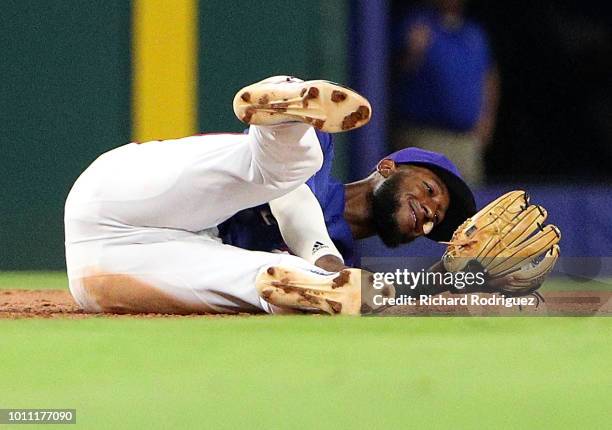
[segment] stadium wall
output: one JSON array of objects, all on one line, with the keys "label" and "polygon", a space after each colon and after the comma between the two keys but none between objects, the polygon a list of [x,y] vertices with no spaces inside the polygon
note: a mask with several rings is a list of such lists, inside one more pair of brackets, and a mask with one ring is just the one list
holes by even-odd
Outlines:
[{"label": "stadium wall", "polygon": [[[130,141],[183,136],[199,131],[240,131],[244,126],[233,117],[231,102],[235,90],[249,82],[276,74],[293,74],[307,79],[321,77],[346,83],[347,1],[327,2],[323,0],[296,3],[289,7],[282,0],[271,0],[264,9],[257,2],[209,0],[178,0],[174,2],[159,0],[94,0],[86,2],[75,0],[5,0],[3,4],[0,33],[4,49],[0,69],[3,91],[0,100],[2,203],[0,207],[0,270],[61,269],[65,266],[63,240],[63,205],[71,186],[78,176],[100,153]],[[347,145],[338,144],[336,173],[342,178],[346,169]]]},{"label": "stadium wall", "polygon": [[70,188],[80,171],[104,151],[130,139],[130,4],[120,0],[91,1],[67,0],[33,1],[6,0],[2,2],[0,33],[3,48],[0,75],[3,79],[0,100],[1,151],[0,170],[2,178],[0,216],[0,269],[39,269],[62,268],[64,264],[63,235],[63,205]]}]

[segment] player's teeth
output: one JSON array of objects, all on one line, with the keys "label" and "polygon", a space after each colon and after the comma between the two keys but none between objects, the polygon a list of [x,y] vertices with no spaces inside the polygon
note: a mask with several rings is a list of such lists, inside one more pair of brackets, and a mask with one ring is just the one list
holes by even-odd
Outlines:
[{"label": "player's teeth", "polygon": [[434,225],[433,222],[428,222],[423,225],[423,232],[425,235],[429,234],[432,230]]}]

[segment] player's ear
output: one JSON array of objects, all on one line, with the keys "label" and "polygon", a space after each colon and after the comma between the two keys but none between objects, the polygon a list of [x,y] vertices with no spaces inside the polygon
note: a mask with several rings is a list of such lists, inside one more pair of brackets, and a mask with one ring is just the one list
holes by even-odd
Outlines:
[{"label": "player's ear", "polygon": [[388,159],[384,159],[379,162],[377,166],[377,170],[382,176],[386,178],[390,176],[397,168],[397,166],[393,160]]}]

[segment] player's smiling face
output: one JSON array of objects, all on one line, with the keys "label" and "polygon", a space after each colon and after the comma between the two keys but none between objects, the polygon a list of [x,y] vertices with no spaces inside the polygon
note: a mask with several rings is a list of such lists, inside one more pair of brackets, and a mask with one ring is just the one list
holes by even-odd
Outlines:
[{"label": "player's smiling face", "polygon": [[443,220],[450,202],[448,190],[443,181],[432,171],[424,167],[409,165],[397,166],[391,161],[387,168],[384,164],[379,167],[379,172],[387,178],[374,192],[372,211],[377,233],[386,246],[395,247],[413,240],[426,234]]}]

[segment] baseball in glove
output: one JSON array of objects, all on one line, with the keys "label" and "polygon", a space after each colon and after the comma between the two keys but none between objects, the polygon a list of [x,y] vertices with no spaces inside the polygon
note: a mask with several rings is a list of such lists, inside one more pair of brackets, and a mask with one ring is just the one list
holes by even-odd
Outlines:
[{"label": "baseball in glove", "polygon": [[521,296],[534,293],[542,284],[547,275],[553,268],[559,256],[560,231],[556,226],[543,224],[547,217],[547,211],[542,206],[530,204],[528,195],[523,191],[512,191],[493,201],[457,228],[442,259],[445,269],[450,272],[468,271],[475,267],[485,272],[487,279],[486,286],[479,291],[498,292],[514,296]]}]

